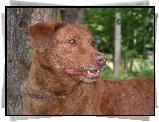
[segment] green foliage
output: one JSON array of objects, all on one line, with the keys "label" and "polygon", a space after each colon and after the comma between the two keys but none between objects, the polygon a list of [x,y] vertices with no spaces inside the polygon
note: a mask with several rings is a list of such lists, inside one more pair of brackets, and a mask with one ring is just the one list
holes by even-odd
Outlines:
[{"label": "green foliage", "polygon": [[[102,79],[109,80],[114,80],[115,79],[114,76],[114,71],[108,67],[106,67],[103,71],[99,73],[99,77]],[[126,79],[130,79],[134,77],[133,74],[129,73],[124,69],[122,68],[120,72],[119,79],[121,80]]]},{"label": "green foliage", "polygon": [[[114,57],[114,46],[115,18],[115,12],[118,12],[117,11],[121,13],[121,17],[120,21],[121,25],[121,62],[125,62],[121,65],[120,79],[124,78],[125,79],[133,77],[142,77],[153,76],[154,73],[152,69],[146,69],[146,67],[142,67],[140,70],[141,63],[147,65],[145,60],[143,59],[147,59],[147,55],[146,52],[148,51],[154,52],[154,8],[87,8],[85,12],[85,23],[88,27],[93,35],[97,43],[97,47],[99,51],[105,53],[108,58],[111,54],[111,58],[110,60],[113,65]],[[108,67],[102,72],[101,72],[99,76],[105,79],[112,79],[114,73],[112,68]],[[144,60],[144,62],[140,62],[140,60],[137,64],[133,64],[134,59]],[[145,49],[146,51],[145,53],[144,51]]]},{"label": "green foliage", "polygon": [[[135,77],[154,77],[154,61],[153,61],[149,59],[144,59],[146,60],[138,60],[138,64],[137,62],[136,65],[133,65],[133,69],[132,72],[129,72],[122,67],[121,67],[119,76],[119,80],[127,79],[131,79]],[[106,66],[104,70],[103,71],[99,73],[99,77],[106,80],[112,80],[116,79],[114,78],[114,74],[112,73],[114,73],[113,68],[115,66],[111,66],[110,63],[110,61]],[[139,70],[134,69],[136,68]],[[112,62],[111,63],[112,65]]]},{"label": "green foliage", "polygon": [[63,11],[65,11],[65,8],[60,8],[58,12],[58,13],[57,17],[58,15],[57,20],[58,22],[62,22],[63,21],[61,13]]},{"label": "green foliage", "polygon": [[28,55],[27,53],[28,58],[31,58],[32,57],[34,52],[34,48],[29,48],[28,51]]},{"label": "green foliage", "polygon": [[[121,14],[122,40],[122,46],[125,46],[129,48],[127,49],[134,49],[135,45],[135,49],[138,54],[142,54],[143,48],[143,40],[145,35],[147,39],[146,45],[148,44],[152,51],[154,48],[154,40],[153,35],[154,35],[153,31],[154,25],[154,9],[152,8],[117,8],[119,9],[113,8],[87,8],[85,14],[85,24],[88,26],[95,38],[95,40],[99,40],[102,42],[98,44],[98,50],[107,53],[113,53],[114,51],[114,34],[115,12],[120,10]],[[136,37],[136,44],[134,44],[134,40]],[[133,34],[136,33],[136,35]]]},{"label": "green foliage", "polygon": [[101,72],[100,72],[98,76],[102,79],[109,80],[113,80],[114,79],[113,70],[108,67],[107,67]]},{"label": "green foliage", "polygon": [[115,9],[109,8],[88,8],[87,10],[86,8],[85,15],[85,24],[88,26],[95,38],[95,40],[98,40],[102,42],[98,43],[98,50],[105,53],[107,52],[108,54],[108,52],[112,53],[114,49],[113,48],[112,44],[114,40],[114,22],[115,16],[114,18]]},{"label": "green foliage", "polygon": [[147,59],[143,61],[140,68],[141,68],[141,71],[136,75],[139,77],[154,77],[154,61],[150,60],[151,59]]}]

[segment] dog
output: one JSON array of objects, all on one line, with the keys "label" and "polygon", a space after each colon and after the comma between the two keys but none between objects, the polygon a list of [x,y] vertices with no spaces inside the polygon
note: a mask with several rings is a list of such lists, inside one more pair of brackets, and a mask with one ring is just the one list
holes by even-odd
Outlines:
[{"label": "dog", "polygon": [[34,53],[30,70],[29,75],[27,81],[25,85],[25,89],[23,97],[23,115],[154,115],[154,78],[138,78],[127,81],[109,81],[98,78],[98,73],[103,70],[106,64],[107,59],[104,54],[98,53],[95,43],[94,39],[86,26],[81,24],[70,24],[63,22],[46,22],[42,23],[38,23],[29,27],[27,30],[27,34],[29,38],[32,42],[35,47]]}]

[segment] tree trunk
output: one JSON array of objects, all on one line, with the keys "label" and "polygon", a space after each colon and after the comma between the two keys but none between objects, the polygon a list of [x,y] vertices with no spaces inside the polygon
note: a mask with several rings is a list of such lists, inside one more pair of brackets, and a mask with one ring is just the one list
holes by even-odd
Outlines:
[{"label": "tree trunk", "polygon": [[86,9],[82,8],[66,8],[62,13],[62,17],[63,21],[70,23],[77,23],[75,24],[82,23],[80,24],[84,23],[84,10]]},{"label": "tree trunk", "polygon": [[144,32],[143,45],[143,58],[146,59],[147,57],[147,51],[146,47],[147,39],[146,30],[145,28]]},{"label": "tree trunk", "polygon": [[[7,115],[21,115],[22,97],[24,88],[24,84],[27,78],[31,62],[31,61],[32,60],[27,57],[29,47],[33,47],[30,40],[27,39],[26,34],[26,30],[28,26],[39,22],[52,21],[56,21],[58,16],[58,13],[59,9],[57,8],[7,8]],[[64,14],[63,18],[67,18],[68,23],[83,23],[83,19],[79,18],[83,18],[84,14],[83,10],[79,10],[79,8],[75,9],[68,9],[67,7],[66,12],[67,13],[68,10],[72,16],[70,16],[70,22],[66,16],[69,14],[65,14]],[[80,12],[78,13],[75,12]]]},{"label": "tree trunk", "polygon": [[121,49],[120,51],[121,43],[121,17],[120,12],[116,12],[115,15],[116,16],[115,19],[116,17],[115,24],[115,41],[114,50],[115,48],[114,55],[114,74],[115,78],[118,78],[119,77],[120,69],[120,57]]},{"label": "tree trunk", "polygon": [[[7,11],[7,114],[10,115],[20,114],[22,94],[23,89],[22,89],[24,82],[25,78],[26,79],[29,68],[30,61],[28,60],[27,55],[26,40],[25,31],[28,25],[27,20],[28,17],[26,15],[33,13],[31,9],[26,9],[28,10],[21,8],[8,8]],[[24,17],[25,15],[25,19]]]},{"label": "tree trunk", "polygon": [[28,48],[32,47],[31,42],[27,39],[26,34],[26,30],[28,27],[28,25],[40,22],[55,20],[57,19],[57,9],[47,9],[43,8],[41,9],[35,8],[37,9],[29,8],[8,8],[7,11],[7,61],[7,114],[10,115],[17,115],[21,114],[22,95],[23,93],[24,83],[27,78],[28,73],[31,62],[31,59],[27,58]]}]

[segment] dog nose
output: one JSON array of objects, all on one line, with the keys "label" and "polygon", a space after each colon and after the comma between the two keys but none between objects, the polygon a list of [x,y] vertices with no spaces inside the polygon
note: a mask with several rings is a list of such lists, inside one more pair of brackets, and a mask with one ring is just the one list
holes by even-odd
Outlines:
[{"label": "dog nose", "polygon": [[107,59],[108,60],[106,56],[102,54],[100,54],[96,56],[96,59],[100,67],[101,66],[105,66],[106,64]]}]

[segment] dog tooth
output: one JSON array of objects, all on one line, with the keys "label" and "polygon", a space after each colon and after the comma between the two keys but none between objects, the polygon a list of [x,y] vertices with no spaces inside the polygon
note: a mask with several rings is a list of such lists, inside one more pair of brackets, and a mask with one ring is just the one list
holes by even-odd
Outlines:
[{"label": "dog tooth", "polygon": [[88,71],[86,72],[89,74],[92,72]]},{"label": "dog tooth", "polygon": [[99,72],[99,70],[97,70],[97,75]]}]

